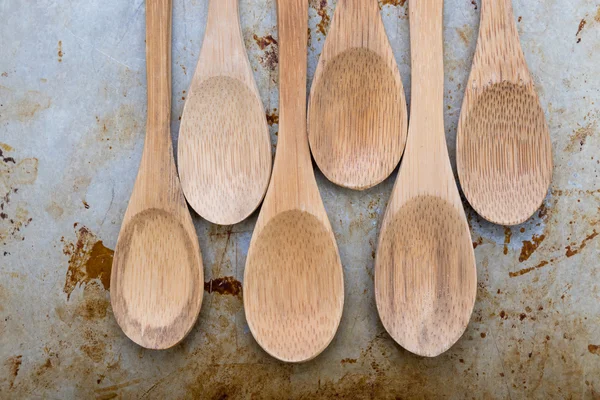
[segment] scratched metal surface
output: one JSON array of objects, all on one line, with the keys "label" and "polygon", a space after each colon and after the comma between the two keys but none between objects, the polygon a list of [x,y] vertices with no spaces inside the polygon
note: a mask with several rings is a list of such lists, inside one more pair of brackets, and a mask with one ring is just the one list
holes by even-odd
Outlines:
[{"label": "scratched metal surface", "polygon": [[[194,215],[208,282],[199,321],[187,339],[171,351],[145,351],[126,339],[114,321],[109,301],[111,256],[135,177],[144,142],[145,106],[144,1],[92,0],[84,2],[0,0],[0,50],[0,398],[261,398],[276,397],[305,398],[600,398],[600,237],[599,123],[600,7],[596,0],[513,1],[524,50],[550,124],[556,169],[552,187],[542,210],[523,226],[507,229],[484,222],[467,206],[478,265],[479,291],[474,314],[465,336],[447,353],[433,360],[413,356],[393,343],[378,320],[373,293],[373,259],[377,234],[395,176],[363,194],[336,188],[317,173],[317,180],[339,244],[345,275],[346,298],[343,319],[335,340],[321,356],[305,365],[284,365],[267,356],[254,342],[244,318],[240,290],[247,250],[256,216],[237,226],[217,228]],[[445,12],[446,128],[451,158],[462,97],[475,46],[480,0],[446,0]],[[277,138],[277,38],[274,0],[241,0],[241,14],[245,42],[270,122],[274,151]],[[207,0],[174,0],[172,136],[176,147],[180,117],[203,37],[207,8]],[[403,0],[383,0],[382,13],[410,100],[407,5]],[[333,0],[310,0],[309,83],[336,5]]]}]

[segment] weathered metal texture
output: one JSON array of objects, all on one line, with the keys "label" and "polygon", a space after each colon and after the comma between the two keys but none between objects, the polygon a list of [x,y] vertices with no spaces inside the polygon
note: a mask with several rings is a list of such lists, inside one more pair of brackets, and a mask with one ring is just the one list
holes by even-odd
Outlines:
[{"label": "weathered metal texture", "polygon": [[[274,397],[307,398],[600,398],[600,206],[598,107],[600,100],[600,7],[596,0],[513,1],[523,48],[550,124],[556,169],[552,187],[542,210],[524,225],[507,229],[484,222],[467,206],[478,265],[479,289],[474,315],[465,336],[447,353],[435,359],[419,358],[397,347],[385,332],[377,316],[373,291],[373,260],[377,235],[395,175],[370,191],[360,193],[337,188],[317,173],[318,183],[338,241],[345,274],[346,297],[343,320],[334,342],[320,357],[305,365],[284,365],[267,356],[255,343],[244,319],[240,283],[256,214],[247,222],[231,227],[214,227],[194,215],[208,279],[201,317],[186,341],[166,352],[143,351],[124,336],[113,318],[109,301],[109,274],[113,249],[141,157],[145,123],[144,4],[143,0],[35,1],[1,0],[0,9],[0,203],[0,398],[263,398]],[[457,121],[476,41],[480,0],[446,0],[445,13],[446,124],[448,144],[453,162]],[[277,37],[274,0],[241,0],[243,34],[269,120],[275,150],[277,131]],[[175,0],[173,44],[173,136],[176,142],[180,116],[201,45],[207,10],[207,0]],[[382,0],[382,14],[409,95],[410,87],[407,5],[404,0]],[[310,0],[309,79],[314,71],[335,6],[334,0]]]}]

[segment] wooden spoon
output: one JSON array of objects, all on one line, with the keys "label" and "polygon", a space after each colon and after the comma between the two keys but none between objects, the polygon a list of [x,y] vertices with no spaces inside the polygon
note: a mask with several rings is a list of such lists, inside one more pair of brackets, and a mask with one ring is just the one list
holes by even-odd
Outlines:
[{"label": "wooden spoon", "polygon": [[271,144],[265,113],[245,49],[240,27],[238,8],[238,0],[210,0],[206,31],[197,67],[190,87],[181,122],[178,151],[178,164],[182,187],[188,202],[200,216],[216,224],[230,225],[240,222],[249,216],[260,204],[268,186],[272,165]]},{"label": "wooden spoon", "polygon": [[336,242],[316,184],[307,140],[306,123],[306,87],[308,12],[308,0],[277,0],[277,9],[279,36],[280,104],[279,137],[273,175],[251,242],[247,259],[243,287],[245,311],[250,329],[258,343],[272,356],[285,362],[300,362],[310,360],[322,352],[332,340],[340,323],[344,301],[343,273]]},{"label": "wooden spoon", "polygon": [[313,156],[320,169],[329,180],[343,187],[362,190],[376,185],[388,177],[398,164],[404,150],[407,132],[407,109],[401,77],[382,21],[377,0],[339,0],[333,19],[315,74],[309,102],[309,140]]},{"label": "wooden spoon", "polygon": [[512,9],[511,0],[483,0],[482,5],[479,37],[459,123],[457,139],[457,167],[463,191],[473,208],[485,219],[501,225],[514,225],[524,222],[540,207],[548,191],[552,176],[552,151],[547,123],[521,48]]},{"label": "wooden spoon", "polygon": [[474,306],[477,280],[475,261],[469,229],[452,171],[445,140],[443,112],[444,95],[443,44],[442,22],[443,0],[422,0],[409,2],[412,62],[412,91],[411,114],[406,153],[384,219],[375,264],[375,291],[377,307],[384,327],[401,346],[418,355],[433,357],[446,351],[460,338],[468,323]]},{"label": "wooden spoon", "polygon": [[178,180],[173,155],[170,131],[171,83],[171,12],[172,0],[147,0],[146,5],[146,32],[148,111],[146,140],[139,171],[121,229],[115,253],[111,276],[111,302],[116,320],[128,337],[141,346],[153,349],[164,349],[174,346],[188,334],[196,320],[201,307],[203,291],[203,268],[197,236]]}]

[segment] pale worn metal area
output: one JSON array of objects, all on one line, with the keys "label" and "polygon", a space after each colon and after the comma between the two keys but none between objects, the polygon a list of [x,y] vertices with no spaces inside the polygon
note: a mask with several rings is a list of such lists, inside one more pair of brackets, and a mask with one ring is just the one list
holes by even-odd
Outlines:
[{"label": "pale worn metal area", "polygon": [[[555,164],[554,180],[543,209],[524,225],[507,229],[484,222],[467,206],[477,260],[479,288],[475,311],[465,336],[447,353],[435,359],[419,358],[403,350],[389,338],[378,319],[373,292],[373,259],[378,231],[395,176],[370,191],[356,193],[333,186],[317,172],[317,180],[338,241],[345,274],[345,305],[343,319],[334,342],[321,356],[304,365],[285,365],[271,358],[256,345],[245,322],[240,290],[247,250],[256,217],[233,227],[214,227],[194,215],[208,280],[200,319],[186,341],[166,352],[141,350],[124,336],[114,320],[109,301],[111,256],[138,168],[144,138],[146,106],[144,28],[144,0],[36,1],[0,0],[0,283],[0,398],[332,398],[600,398],[600,190],[599,169],[600,7],[596,0],[513,1],[524,51],[550,124]],[[456,126],[476,40],[481,0],[446,0],[445,11],[446,124],[448,145],[454,163]],[[277,36],[274,0],[240,0],[245,41],[271,127],[274,151],[277,139]],[[202,42],[207,10],[207,0],[175,0],[173,18],[173,136],[176,148],[180,115]],[[382,13],[410,101],[410,67],[407,5],[404,0],[381,0]],[[334,0],[310,0],[309,85],[336,5]]]}]

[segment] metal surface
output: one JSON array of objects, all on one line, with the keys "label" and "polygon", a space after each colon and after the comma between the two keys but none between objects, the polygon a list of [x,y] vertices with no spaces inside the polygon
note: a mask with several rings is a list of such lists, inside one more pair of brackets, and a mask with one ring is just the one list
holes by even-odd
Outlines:
[{"label": "metal surface", "polygon": [[[256,214],[249,221],[232,227],[216,227],[195,216],[208,281],[200,319],[188,338],[171,351],[157,352],[140,349],[125,337],[114,320],[109,303],[109,275],[112,253],[140,160],[145,124],[144,2],[139,0],[39,1],[0,0],[0,8],[0,268],[0,398],[258,398],[279,397],[302,398],[600,398],[600,190],[599,169],[600,7],[596,0],[513,1],[525,54],[549,121],[556,167],[552,188],[541,211],[522,226],[507,229],[484,222],[467,206],[478,265],[479,291],[474,314],[466,334],[449,352],[433,360],[416,357],[396,346],[379,323],[373,295],[373,261],[377,233],[395,176],[368,192],[353,192],[336,187],[316,175],[339,245],[345,274],[346,297],[343,319],[335,341],[320,357],[304,365],[284,365],[267,356],[255,343],[245,321],[240,292],[246,254]],[[446,123],[449,150],[454,163],[455,134],[464,88],[475,47],[480,1],[446,0],[445,13]],[[268,115],[275,150],[277,126],[277,38],[274,0],[241,0],[242,25],[250,59]],[[201,45],[207,10],[207,0],[175,0],[173,43],[173,136],[176,142],[180,115]],[[409,95],[410,89],[407,6],[405,0],[384,0],[381,11]],[[309,75],[311,79],[334,9],[334,0],[310,0]]]}]

